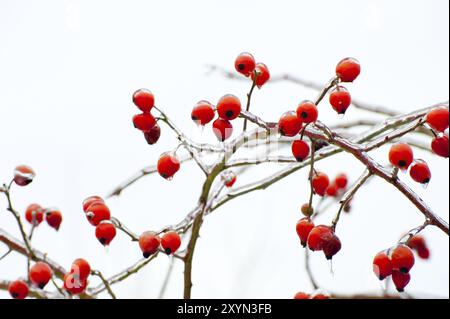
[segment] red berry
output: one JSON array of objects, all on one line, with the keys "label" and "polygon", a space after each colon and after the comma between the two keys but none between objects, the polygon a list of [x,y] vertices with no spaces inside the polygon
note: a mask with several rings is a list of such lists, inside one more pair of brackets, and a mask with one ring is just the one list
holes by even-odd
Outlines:
[{"label": "red berry", "polygon": [[104,204],[104,200],[99,196],[90,196],[84,200],[82,204],[84,213],[85,212],[86,214],[88,209],[92,204],[96,203],[99,203]]},{"label": "red berry", "polygon": [[320,293],[316,294],[310,299],[314,299],[323,300],[330,299],[330,296]]},{"label": "red berry", "polygon": [[32,283],[41,289],[43,289],[47,284],[50,280],[53,275],[52,269],[51,269],[49,265],[43,262],[38,262],[30,268],[29,277]]},{"label": "red berry", "polygon": [[[256,82],[257,87],[260,88],[270,79],[270,73],[268,67],[263,63],[257,63],[255,69],[255,70],[251,75],[252,80]],[[255,78],[255,73],[256,75],[256,81]]]},{"label": "red berry", "polygon": [[356,59],[352,58],[346,58],[342,60],[341,60],[336,67],[336,74],[340,79],[343,82],[352,82],[359,76],[361,69],[360,64]]},{"label": "red berry", "polygon": [[172,179],[175,174],[179,171],[180,167],[180,162],[176,156],[171,152],[166,153],[162,154],[158,161],[157,166],[158,173],[164,178],[169,180]]},{"label": "red berry", "polygon": [[32,182],[35,176],[35,172],[29,167],[25,165],[20,165],[15,168],[14,173],[14,182],[19,186],[26,186]]},{"label": "red berry", "polygon": [[70,273],[73,275],[77,278],[84,280],[88,278],[91,272],[91,269],[90,265],[85,259],[79,258],[74,261],[71,267]]},{"label": "red berry", "polygon": [[149,113],[140,113],[142,114],[138,114],[133,117],[133,121],[134,127],[144,132],[148,132],[156,125],[156,121],[154,117]]},{"label": "red berry", "polygon": [[161,135],[161,129],[159,125],[157,124],[155,124],[148,132],[144,132],[144,137],[147,142],[149,145],[153,145],[157,143]]},{"label": "red berry", "polygon": [[300,239],[301,244],[304,248],[305,247],[308,239],[308,237],[311,231],[315,226],[314,224],[309,217],[306,217],[299,220],[296,226],[296,231]]},{"label": "red berry", "polygon": [[316,122],[318,118],[318,111],[317,107],[314,103],[314,102],[306,100],[300,103],[297,109],[297,114],[298,118],[300,118],[302,122],[307,124],[310,123]]},{"label": "red berry", "polygon": [[232,136],[233,132],[233,127],[231,123],[227,120],[220,118],[219,118],[213,122],[213,131],[219,141],[223,142]]},{"label": "red berry", "polygon": [[297,140],[293,142],[292,147],[292,153],[294,157],[295,157],[297,161],[301,162],[307,158],[309,156],[310,152],[310,148],[308,143],[302,140]]},{"label": "red berry", "polygon": [[146,113],[150,112],[154,105],[155,99],[154,100],[154,95],[149,90],[145,89],[138,89],[133,95],[133,102],[142,112],[146,112]]},{"label": "red berry", "polygon": [[413,157],[414,157],[412,148],[407,144],[403,143],[399,143],[392,146],[389,153],[389,159],[392,165],[399,168],[403,170],[405,170],[410,166],[413,161]]},{"label": "red berry", "polygon": [[422,236],[418,235],[414,235],[408,240],[407,245],[412,249],[418,249],[422,248],[427,247],[425,240]]},{"label": "red berry", "polygon": [[348,178],[346,174],[342,173],[338,175],[337,175],[334,182],[336,185],[338,189],[345,189],[347,187],[348,183]]},{"label": "red berry", "polygon": [[306,299],[310,299],[310,295],[303,292],[298,292],[294,297],[294,299],[299,300]]},{"label": "red berry", "polygon": [[375,257],[373,261],[373,270],[376,276],[381,280],[383,280],[388,277],[392,275],[392,265],[391,261],[389,257],[385,251],[383,251],[378,253]]},{"label": "red berry", "polygon": [[245,52],[243,52],[236,58],[235,63],[235,67],[236,71],[242,74],[247,77],[254,71],[256,65],[255,60],[252,54]]},{"label": "red berry", "polygon": [[21,280],[18,280],[11,282],[8,287],[8,290],[12,298],[17,299],[24,299],[28,296],[29,290],[28,284]]},{"label": "red berry", "polygon": [[213,120],[215,116],[215,112],[214,107],[210,102],[203,100],[199,102],[198,102],[193,109],[191,115],[192,120],[198,125],[204,126],[205,125],[209,123]]},{"label": "red berry", "polygon": [[333,236],[333,232],[331,228],[328,226],[322,225],[321,225],[314,227],[310,232],[307,241],[308,247],[313,251],[318,251],[323,250],[324,246],[325,243]]},{"label": "red berry", "polygon": [[40,205],[36,204],[32,204],[27,207],[27,208],[25,212],[25,217],[28,222],[34,226],[38,226],[43,220],[44,214],[44,210]]},{"label": "red berry", "polygon": [[430,250],[428,248],[424,247],[425,248],[421,248],[417,250],[417,253],[419,257],[426,260],[430,258]]},{"label": "red berry", "polygon": [[103,246],[109,246],[109,245],[115,237],[116,235],[116,229],[115,225],[108,221],[103,221],[99,224],[98,224],[95,231],[96,237]]},{"label": "red berry", "polygon": [[58,231],[63,220],[62,215],[60,211],[56,209],[47,209],[45,215],[46,220],[48,225]]},{"label": "red berry", "polygon": [[351,104],[351,96],[347,89],[345,87],[339,86],[338,86],[331,92],[329,97],[329,101],[335,111],[339,114],[345,114],[348,108]]},{"label": "red berry", "polygon": [[233,187],[237,180],[237,178],[236,174],[232,171],[227,171],[222,175],[222,179],[224,182],[226,187],[229,188]]},{"label": "red berry", "polygon": [[278,125],[281,135],[285,136],[292,137],[296,135],[300,132],[301,129],[303,124],[301,120],[297,116],[296,112],[292,111],[290,111],[283,114],[280,119]]},{"label": "red berry", "polygon": [[403,273],[399,271],[393,271],[392,275],[392,279],[396,288],[399,292],[404,292],[404,288],[409,284],[411,277],[409,273]]},{"label": "red berry", "polygon": [[323,247],[323,251],[327,260],[331,260],[335,254],[336,255],[341,249],[341,242],[334,232],[333,233],[331,237],[326,236],[324,240]]},{"label": "red berry", "polygon": [[324,196],[326,191],[329,186],[330,182],[328,177],[325,173],[317,172],[313,177],[312,182],[313,188],[316,194],[320,196]]},{"label": "red berry", "polygon": [[408,273],[413,266],[415,262],[415,260],[414,255],[412,251],[408,246],[401,244],[391,250],[390,255],[393,270],[399,271],[403,273]]},{"label": "red berry", "polygon": [[158,251],[161,241],[160,237],[155,233],[153,232],[145,232],[140,236],[139,241],[139,245],[145,259],[146,258],[147,258],[154,254]]},{"label": "red berry", "polygon": [[432,140],[431,147],[434,153],[441,157],[448,158],[449,156],[449,139],[448,135],[443,134],[445,135],[438,137],[436,137]]},{"label": "red berry", "polygon": [[72,273],[69,273],[65,275],[63,279],[64,283],[64,289],[72,295],[77,295],[82,293],[86,290],[87,286],[87,281],[86,279],[82,279],[78,277]]},{"label": "red berry", "polygon": [[100,202],[95,202],[91,205],[90,205],[86,212],[86,216],[91,225],[95,226],[99,225],[99,223],[106,220],[110,220],[111,216],[110,210],[109,209],[104,203]]},{"label": "red berry", "polygon": [[331,183],[333,184],[330,184],[328,188],[326,190],[326,195],[332,197],[333,197],[337,196],[338,192],[338,189],[335,183]]},{"label": "red berry", "polygon": [[220,118],[230,121],[235,119],[240,115],[241,111],[241,103],[239,99],[235,96],[230,94],[228,94],[220,98],[220,99],[217,104],[217,111],[219,115]]},{"label": "red berry", "polygon": [[444,132],[449,126],[449,110],[450,109],[441,107],[431,110],[427,115],[426,120],[429,125],[435,130],[439,132]]},{"label": "red berry", "polygon": [[172,231],[164,234],[161,239],[161,245],[163,249],[166,253],[168,255],[173,254],[178,250],[181,245],[181,239],[177,232]]},{"label": "red berry", "polygon": [[426,162],[422,160],[417,160],[411,165],[410,170],[410,175],[413,180],[419,183],[423,184],[427,184],[430,182],[431,176],[431,172]]}]

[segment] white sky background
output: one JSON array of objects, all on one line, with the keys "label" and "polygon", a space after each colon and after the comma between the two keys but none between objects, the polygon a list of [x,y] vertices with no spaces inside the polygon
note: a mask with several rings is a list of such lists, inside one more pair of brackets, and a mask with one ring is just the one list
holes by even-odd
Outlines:
[{"label": "white sky background", "polygon": [[[222,94],[232,93],[244,100],[251,83],[227,80],[216,74],[206,76],[208,62],[232,69],[235,56],[242,51],[249,51],[268,65],[273,75],[286,72],[324,83],[333,75],[335,65],[342,57],[355,56],[362,64],[362,75],[349,88],[354,97],[405,112],[447,100],[449,95],[448,0],[420,1],[110,1],[32,1],[0,0],[0,181],[10,180],[14,166],[23,162],[33,167],[39,175],[30,187],[13,190],[15,207],[21,211],[31,202],[60,207],[65,217],[59,234],[43,225],[36,234],[33,244],[66,267],[77,257],[84,257],[108,276],[137,261],[141,255],[138,247],[120,233],[107,252],[98,243],[81,210],[81,201],[88,195],[105,194],[125,178],[145,166],[155,164],[160,154],[177,146],[173,133],[164,127],[161,142],[150,148],[131,124],[131,116],[137,112],[131,101],[131,94],[136,88],[147,87],[155,93],[157,104],[163,107],[182,130],[199,141],[213,140],[210,128],[202,136],[190,120],[191,107],[199,100],[207,99],[215,103]],[[301,171],[263,192],[255,193],[229,203],[205,220],[195,255],[193,296],[212,298],[290,298],[298,291],[312,291],[303,267],[303,252],[295,232],[295,223],[300,218],[299,207],[308,197],[307,171]],[[313,255],[313,269],[320,284],[329,291],[341,293],[380,292],[380,284],[372,273],[372,259],[375,253],[394,244],[401,233],[422,223],[424,218],[403,196],[379,179],[375,179],[356,197],[351,215],[344,215],[337,229],[344,248],[333,260],[334,276],[330,273],[328,264],[320,253]],[[114,214],[137,233],[177,222],[197,203],[202,174],[194,164],[185,164],[172,183],[155,176],[143,180],[109,203]],[[409,292],[427,296],[449,297],[449,238],[437,229],[431,227],[424,232],[432,251],[430,262],[419,261],[413,270]],[[295,108],[300,100],[315,97],[316,93],[288,83],[276,83],[255,92],[252,110],[267,120],[276,120],[285,111]],[[432,182],[426,190],[402,175],[443,219],[449,220],[448,161],[418,150],[417,156],[428,160],[433,173]],[[120,297],[155,298],[170,260],[162,256],[138,274],[114,289]],[[342,170],[355,180],[364,168],[349,155],[341,155],[332,160],[320,162],[317,167],[333,176]],[[26,263],[23,257],[11,256],[0,263],[0,279],[13,279],[25,275]],[[166,297],[182,297],[182,265],[177,263]],[[321,119],[329,124],[341,121],[326,102],[320,107]],[[3,209],[0,214],[0,226],[18,235],[13,218]],[[258,167],[252,175],[240,178],[237,186],[267,174],[266,167]],[[371,116],[350,108],[346,119]],[[377,160],[387,163],[387,148],[373,154]],[[329,224],[336,207],[318,220]]]}]

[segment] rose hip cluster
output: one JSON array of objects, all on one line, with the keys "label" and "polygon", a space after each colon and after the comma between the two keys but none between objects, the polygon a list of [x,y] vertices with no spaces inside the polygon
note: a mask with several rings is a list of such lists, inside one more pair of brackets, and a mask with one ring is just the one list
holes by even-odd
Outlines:
[{"label": "rose hip cluster", "polygon": [[[284,113],[279,120],[278,125],[280,132],[283,136],[292,137],[297,136],[304,126],[317,121],[319,116],[319,112],[317,106],[313,101],[305,100],[299,104],[296,111],[289,111]],[[336,67],[337,83],[342,82],[353,82],[359,75],[361,70],[359,62],[355,59],[351,58],[346,58],[339,62]],[[329,101],[334,110],[339,114],[345,114],[348,108],[351,104],[351,96],[346,88],[338,84],[335,85],[329,96]],[[306,158],[305,153],[309,153],[309,148],[296,142],[299,145],[296,146],[298,154],[294,154],[295,157],[301,161]]]},{"label": "rose hip cluster", "polygon": [[[35,286],[40,289],[44,289],[53,276],[53,272],[51,268],[47,263],[43,262],[37,262],[30,268],[29,273],[29,281]],[[10,295],[15,299],[24,299],[28,296],[29,292],[29,287],[27,282],[23,280],[16,280],[11,282],[8,288]]]},{"label": "rose hip cluster", "polygon": [[178,250],[181,245],[181,239],[177,232],[173,231],[166,232],[161,238],[156,232],[147,231],[142,234],[139,239],[139,245],[143,254],[144,258],[148,258],[158,252],[161,247],[167,255],[175,254]]},{"label": "rose hip cluster", "polygon": [[133,117],[133,123],[135,127],[139,130],[143,132],[145,138],[148,144],[152,145],[156,143],[160,138],[161,132],[160,128],[156,121],[155,117],[150,113],[155,104],[155,99],[153,93],[146,89],[139,89],[134,93],[132,98],[134,103],[143,113],[138,114]]},{"label": "rose hip cluster", "polygon": [[399,292],[403,292],[406,286],[409,284],[411,277],[409,272],[415,264],[415,260],[413,252],[406,244],[400,244],[399,245],[378,253],[374,258],[373,263],[373,270],[376,276],[381,280],[383,280],[391,276],[396,288]]},{"label": "rose hip cluster", "polygon": [[109,246],[112,241],[116,235],[116,229],[115,225],[111,221],[111,214],[109,209],[105,202],[101,197],[97,196],[90,196],[83,201],[82,206],[87,219],[92,226],[96,227],[95,232],[96,237],[103,246]]},{"label": "rose hip cluster", "polygon": [[88,278],[91,273],[91,267],[89,263],[85,259],[79,258],[74,261],[70,269],[70,272],[65,275],[63,280],[64,282],[64,288],[69,294],[73,295],[77,295],[83,293],[86,289],[88,285]]}]

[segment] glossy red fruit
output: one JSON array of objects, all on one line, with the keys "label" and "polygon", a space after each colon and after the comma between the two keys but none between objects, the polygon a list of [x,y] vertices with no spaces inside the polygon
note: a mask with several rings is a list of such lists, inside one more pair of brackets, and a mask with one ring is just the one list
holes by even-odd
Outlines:
[{"label": "glossy red fruit", "polygon": [[69,273],[65,275],[63,279],[64,283],[64,289],[72,295],[77,295],[83,293],[86,289],[88,284],[86,279],[82,279],[78,277],[72,273]]},{"label": "glossy red fruit", "polygon": [[426,243],[425,239],[422,236],[418,235],[414,235],[407,241],[407,245],[412,249],[419,249],[427,246]]},{"label": "glossy red fruit", "polygon": [[449,139],[448,135],[444,135],[437,137],[433,139],[431,144],[431,148],[436,155],[446,158],[450,157],[449,156]]},{"label": "glossy red fruit", "polygon": [[104,203],[100,202],[95,202],[87,208],[86,212],[86,216],[91,225],[95,226],[99,225],[99,223],[106,220],[110,220],[111,216],[111,214],[109,208]]},{"label": "glossy red fruit", "polygon": [[444,132],[449,126],[449,109],[447,108],[441,107],[430,111],[427,115],[426,121],[433,129],[439,132]]},{"label": "glossy red fruit", "polygon": [[103,199],[99,196],[89,196],[84,200],[82,204],[84,213],[85,212],[86,214],[88,209],[92,204],[96,203],[100,203],[103,204],[105,203]]},{"label": "glossy red fruit", "polygon": [[278,124],[279,130],[281,135],[285,136],[292,137],[298,134],[302,128],[303,123],[297,116],[296,112],[292,111],[291,111],[284,113],[281,117]]},{"label": "glossy red fruit", "polygon": [[21,280],[18,280],[11,282],[8,287],[8,291],[13,299],[24,299],[28,296],[29,290],[28,284]]},{"label": "glossy red fruit", "polygon": [[155,124],[148,132],[144,132],[144,137],[147,142],[149,145],[153,145],[157,143],[160,138],[161,134],[161,129],[159,125],[157,124]]},{"label": "glossy red fruit", "polygon": [[330,184],[329,177],[325,174],[321,172],[317,172],[313,177],[312,181],[312,185],[315,193],[320,196],[324,196],[329,185]]},{"label": "glossy red fruit", "polygon": [[427,184],[430,182],[431,178],[431,172],[426,162],[422,160],[417,160],[411,165],[410,170],[410,175],[413,180],[419,183],[423,184]]},{"label": "glossy red fruit", "polygon": [[392,275],[392,270],[393,272],[391,260],[385,250],[377,254],[374,258],[373,263],[373,270],[376,276],[381,280],[383,280],[388,277]]},{"label": "glossy red fruit", "polygon": [[326,237],[323,244],[323,251],[327,260],[331,260],[341,249],[342,245],[340,240],[334,232],[333,233],[331,237]]},{"label": "glossy red fruit", "polygon": [[142,114],[138,114],[133,117],[133,121],[134,127],[144,132],[148,132],[156,125],[156,121],[154,117],[149,113],[140,113]]},{"label": "glossy red fruit", "polygon": [[84,259],[80,258],[78,259],[77,259],[73,262],[70,270],[70,274],[71,274],[75,277],[81,279],[79,280],[84,280],[88,278],[91,272],[91,268],[90,264]]},{"label": "glossy red fruit", "polygon": [[392,279],[395,286],[398,292],[404,292],[405,287],[409,284],[411,277],[409,273],[403,273],[399,271],[395,271],[395,269],[392,274]]},{"label": "glossy red fruit", "polygon": [[25,212],[25,218],[28,222],[34,226],[38,226],[43,220],[44,214],[44,209],[38,204],[32,204],[27,207],[27,208]]},{"label": "glossy red fruit", "polygon": [[158,173],[164,178],[169,180],[173,178],[173,177],[179,170],[181,165],[179,160],[175,154],[171,152],[169,152],[161,155],[158,161],[157,166]]},{"label": "glossy red fruit", "polygon": [[306,217],[299,220],[296,225],[296,231],[298,236],[299,236],[302,247],[306,247],[308,237],[311,231],[315,226],[314,224],[309,217]]},{"label": "glossy red fruit", "polygon": [[154,97],[153,93],[146,89],[139,89],[134,93],[132,98],[134,103],[142,112],[146,112],[146,113],[150,112],[154,105],[155,100]]},{"label": "glossy red fruit", "polygon": [[403,143],[399,143],[392,146],[389,152],[389,157],[390,163],[394,166],[399,168],[400,169],[405,170],[410,166],[413,161],[414,156],[412,148],[407,144]]},{"label": "glossy red fruit", "polygon": [[45,218],[48,225],[53,228],[57,231],[59,230],[61,224],[63,219],[62,215],[60,211],[56,209],[47,209],[45,213]]},{"label": "glossy red fruit", "polygon": [[313,251],[318,251],[323,250],[325,242],[332,237],[333,237],[333,233],[332,229],[328,226],[323,225],[319,225],[319,226],[314,227],[310,232],[308,236],[307,243],[308,247]]},{"label": "glossy red fruit", "polygon": [[233,127],[231,123],[227,120],[220,118],[219,118],[213,122],[213,131],[215,135],[218,139],[219,141],[223,142],[232,136],[233,132]]},{"label": "glossy red fruit", "polygon": [[[252,80],[254,81],[258,88],[261,88],[270,78],[270,73],[268,67],[263,63],[257,63],[255,69],[255,70],[251,75]],[[256,81],[255,78],[255,73],[256,75]]]},{"label": "glossy red fruit", "polygon": [[333,184],[330,184],[328,188],[326,190],[326,195],[332,197],[334,197],[338,195],[338,189],[335,183],[331,183]]},{"label": "glossy red fruit", "polygon": [[307,124],[310,123],[316,122],[318,118],[318,111],[317,107],[314,102],[306,100],[300,103],[297,109],[297,114],[298,118],[300,118],[302,122]]},{"label": "glossy red fruit", "polygon": [[232,171],[227,171],[229,172],[225,172],[222,176],[224,182],[226,187],[228,188],[232,188],[236,182],[237,181],[237,177],[235,173]]},{"label": "glossy red fruit", "polygon": [[315,294],[314,297],[313,295],[311,299],[324,300],[330,299],[330,296],[320,293],[317,293],[319,294]]},{"label": "glossy red fruit", "polygon": [[53,275],[53,271],[52,270],[48,264],[43,262],[38,262],[30,268],[29,277],[32,283],[41,289],[43,289],[51,279]]},{"label": "glossy red fruit", "polygon": [[415,260],[414,255],[412,251],[408,246],[401,244],[391,250],[390,255],[393,270],[402,272],[403,273],[408,273],[413,266],[414,266]]},{"label": "glossy red fruit", "polygon": [[214,107],[210,102],[203,100],[197,103],[194,107],[191,113],[191,119],[198,125],[203,126],[209,123],[214,119],[215,115],[215,111]]},{"label": "glossy red fruit", "polygon": [[330,94],[329,97],[329,101],[335,111],[339,114],[345,114],[348,108],[351,104],[351,96],[347,89],[345,87],[339,86],[333,90]]},{"label": "glossy red fruit", "polygon": [[294,297],[295,300],[297,300],[310,299],[311,296],[309,294],[302,292],[298,292]]},{"label": "glossy red fruit", "polygon": [[95,231],[96,237],[103,246],[109,246],[112,241],[115,237],[117,232],[115,225],[108,221],[103,221],[99,224],[98,224]]},{"label": "glossy red fruit", "polygon": [[359,75],[361,71],[361,67],[359,62],[356,59],[352,58],[346,58],[342,60],[341,60],[336,67],[336,74],[340,79],[343,82],[353,82]]},{"label": "glossy red fruit", "polygon": [[235,119],[240,115],[241,111],[241,103],[239,99],[235,96],[231,94],[227,94],[221,98],[220,99],[217,104],[217,111],[219,115],[220,118],[230,121]]},{"label": "glossy red fruit", "polygon": [[242,74],[247,77],[251,75],[254,70],[256,65],[255,60],[252,54],[246,52],[242,52],[244,53],[239,54],[235,61],[235,67],[236,71]]},{"label": "glossy red fruit", "polygon": [[178,250],[181,245],[181,239],[177,232],[172,231],[164,234],[161,239],[161,245],[163,249],[166,253],[167,255],[174,254]]},{"label": "glossy red fruit", "polygon": [[303,140],[297,140],[292,143],[292,153],[294,157],[295,157],[297,161],[301,162],[307,158],[309,156],[310,152],[310,147],[308,143]]},{"label": "glossy red fruit", "polygon": [[346,189],[346,188],[348,184],[348,178],[346,174],[342,173],[338,175],[337,175],[334,182],[336,185],[338,189]]},{"label": "glossy red fruit", "polygon": [[425,259],[426,260],[430,258],[430,250],[428,248],[424,247],[424,248],[417,249],[417,253],[418,255],[421,259]]},{"label": "glossy red fruit", "polygon": [[160,237],[157,234],[153,232],[145,232],[140,236],[139,241],[139,245],[145,259],[156,253],[160,247],[161,241]]},{"label": "glossy red fruit", "polygon": [[20,165],[15,168],[14,173],[14,182],[19,186],[26,186],[32,182],[35,176],[35,171],[34,173],[33,169],[28,166],[24,165]]}]

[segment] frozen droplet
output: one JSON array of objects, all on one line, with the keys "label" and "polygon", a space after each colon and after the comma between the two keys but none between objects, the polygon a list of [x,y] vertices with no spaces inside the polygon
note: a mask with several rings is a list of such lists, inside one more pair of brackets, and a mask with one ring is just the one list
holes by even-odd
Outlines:
[{"label": "frozen droplet", "polygon": [[111,246],[108,245],[104,245],[105,253],[108,254],[109,254],[110,249],[108,248]]},{"label": "frozen droplet", "polygon": [[339,112],[338,117],[340,120],[344,119],[345,115],[345,113],[340,113]]},{"label": "frozen droplet", "polygon": [[332,276],[334,277],[333,261],[331,258],[329,261],[329,269]]},{"label": "frozen droplet", "polygon": [[166,177],[167,181],[172,181],[173,180],[173,176],[167,178]]},{"label": "frozen droplet", "polygon": [[421,184],[423,189],[427,189],[429,184],[429,182],[425,183],[423,183]]}]

